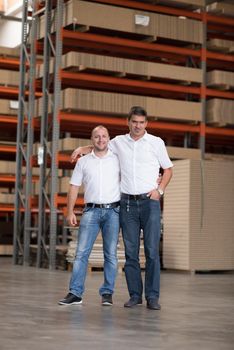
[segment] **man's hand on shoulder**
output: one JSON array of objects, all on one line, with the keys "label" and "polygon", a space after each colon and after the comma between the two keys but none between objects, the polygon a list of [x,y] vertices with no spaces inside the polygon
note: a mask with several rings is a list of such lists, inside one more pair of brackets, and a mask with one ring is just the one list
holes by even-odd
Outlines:
[{"label": "man's hand on shoulder", "polygon": [[79,156],[84,155],[85,155],[91,152],[93,148],[93,146],[89,145],[90,146],[85,146],[76,148],[73,152],[71,156],[71,163],[73,163],[77,161],[79,157]]}]

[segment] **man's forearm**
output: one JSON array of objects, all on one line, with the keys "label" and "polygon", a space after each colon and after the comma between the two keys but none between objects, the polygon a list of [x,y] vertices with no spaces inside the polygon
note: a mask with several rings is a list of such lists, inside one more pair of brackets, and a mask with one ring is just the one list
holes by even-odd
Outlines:
[{"label": "man's forearm", "polygon": [[172,173],[172,168],[166,168],[168,169],[164,169],[161,181],[159,185],[160,188],[164,191],[169,183],[172,177],[173,171]]},{"label": "man's forearm", "polygon": [[67,198],[67,211],[68,215],[72,214],[74,209],[78,193],[79,189],[79,187],[74,185],[70,185]]}]

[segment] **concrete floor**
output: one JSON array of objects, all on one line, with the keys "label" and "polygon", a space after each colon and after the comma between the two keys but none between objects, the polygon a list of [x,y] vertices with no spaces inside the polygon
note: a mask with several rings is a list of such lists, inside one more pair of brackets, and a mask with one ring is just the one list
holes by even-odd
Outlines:
[{"label": "concrete floor", "polygon": [[171,272],[162,272],[161,285],[161,311],[150,311],[144,306],[140,306],[134,309],[125,309],[122,304],[128,299],[124,275],[118,275],[113,307],[102,307],[97,290],[102,281],[102,272],[96,272],[88,274],[83,305],[66,307],[57,305],[57,301],[66,294],[70,273],[63,271],[52,271],[30,267],[14,266],[9,258],[0,258],[0,296],[2,301],[0,305],[0,350],[56,350],[73,349],[84,350],[115,349],[122,350],[128,349],[141,350],[145,349],[176,350],[219,350],[234,349],[234,274],[212,274],[194,275]]}]

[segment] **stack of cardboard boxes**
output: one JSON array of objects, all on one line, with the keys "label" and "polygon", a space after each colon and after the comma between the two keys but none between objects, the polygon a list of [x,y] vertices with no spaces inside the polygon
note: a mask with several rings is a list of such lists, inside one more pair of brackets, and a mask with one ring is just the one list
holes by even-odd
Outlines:
[{"label": "stack of cardboard boxes", "polygon": [[[109,5],[101,4],[78,0],[71,0],[66,3],[65,8],[63,22],[64,27],[77,25],[91,27],[96,27],[105,30],[123,32],[134,34],[139,34],[143,36],[151,36],[154,38],[160,37],[169,39],[201,44],[202,42],[202,22],[191,19],[159,14],[145,11],[118,7]],[[44,37],[44,18],[42,16],[40,26],[40,38]],[[54,31],[54,27],[52,27],[52,31]]]},{"label": "stack of cardboard boxes", "polygon": [[234,270],[234,241],[233,236],[234,218],[233,214],[234,202],[234,161],[214,161],[182,160],[174,162],[174,174],[172,180],[167,189],[164,200],[164,212],[163,219],[164,223],[163,246],[163,264],[165,268],[191,271]]}]

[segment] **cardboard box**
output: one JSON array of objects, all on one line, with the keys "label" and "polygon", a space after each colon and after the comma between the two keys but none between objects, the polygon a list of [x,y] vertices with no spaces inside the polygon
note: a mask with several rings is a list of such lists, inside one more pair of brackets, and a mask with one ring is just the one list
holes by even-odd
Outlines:
[{"label": "cardboard box", "polygon": [[0,160],[0,173],[3,174],[15,174],[16,172],[16,162],[12,161],[8,161]]},{"label": "cardboard box", "polygon": [[164,4],[165,2],[165,5],[177,6],[180,5],[180,7],[185,7],[186,9],[188,8],[190,9],[197,8],[205,6],[205,0],[160,0],[160,4]]},{"label": "cardboard box", "polygon": [[15,194],[9,193],[0,193],[0,203],[5,204],[14,204],[15,198]]},{"label": "cardboard box", "polygon": [[198,149],[185,148],[179,147],[175,147],[167,146],[167,151],[170,158],[170,159],[174,160],[183,159],[197,159],[197,160],[201,159],[201,151]]},{"label": "cardboard box", "polygon": [[0,69],[0,85],[17,86],[19,86],[20,78],[20,73],[15,71],[6,70]]},{"label": "cardboard box", "polygon": [[207,101],[207,111],[206,115],[207,119],[207,123],[214,124],[216,124],[220,126],[230,125],[234,125],[234,115],[233,110],[234,112],[234,100],[217,99],[215,98],[216,99],[211,99]]},{"label": "cardboard box", "polygon": [[0,46],[0,56],[19,57],[18,58],[20,57],[20,46],[15,48],[12,48]]},{"label": "cardboard box", "polygon": [[230,3],[220,2],[214,2],[206,7],[207,12],[209,12],[213,13],[217,15],[222,15],[229,16],[233,17],[234,15],[234,5]]},{"label": "cardboard box", "polygon": [[225,52],[229,53],[234,52],[234,41],[229,40],[215,39],[210,39],[207,43],[207,47],[208,49],[218,51]]},{"label": "cardboard box", "polygon": [[207,85],[210,86],[214,86],[226,89],[233,88],[234,86],[234,72],[230,72],[217,70],[214,70],[207,73]]},{"label": "cardboard box", "polygon": [[0,108],[1,114],[10,115],[17,115],[18,111],[18,107],[19,105],[17,100],[6,100],[0,99]]}]

